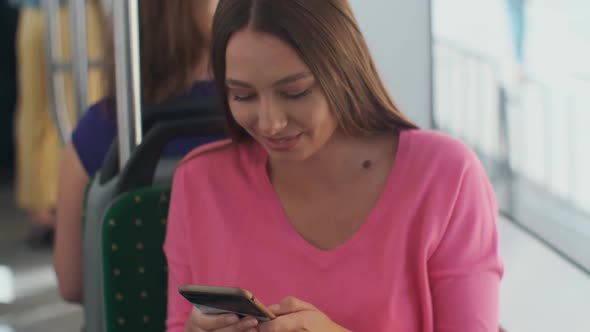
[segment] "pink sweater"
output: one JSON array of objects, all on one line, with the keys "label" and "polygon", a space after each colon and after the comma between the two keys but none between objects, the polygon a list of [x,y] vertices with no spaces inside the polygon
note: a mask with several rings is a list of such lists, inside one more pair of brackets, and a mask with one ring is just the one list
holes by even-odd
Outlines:
[{"label": "pink sweater", "polygon": [[487,332],[498,331],[498,292],[503,269],[499,256],[496,223],[497,207],[493,190],[480,163],[474,153],[459,141],[433,131],[414,130],[402,132],[397,158],[384,191],[375,207],[355,235],[344,244],[330,251],[323,251],[309,244],[291,227],[266,173],[267,153],[255,142],[238,144],[216,143],[197,149],[187,157],[175,175],[165,247],[169,268],[168,331],[182,331],[192,306],[176,292],[179,285],[188,283],[240,287],[250,290],[266,305],[277,303],[286,296],[294,296],[315,305],[337,323],[355,332],[395,331],[406,332],[420,331]]}]

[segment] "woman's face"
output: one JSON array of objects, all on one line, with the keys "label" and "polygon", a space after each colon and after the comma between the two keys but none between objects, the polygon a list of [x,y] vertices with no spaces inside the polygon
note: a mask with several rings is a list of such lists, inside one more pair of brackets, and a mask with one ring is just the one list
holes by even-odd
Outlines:
[{"label": "woman's face", "polygon": [[329,107],[326,97],[311,71],[294,50],[286,43],[270,34],[260,33],[247,29],[236,33],[230,39],[226,53],[226,84],[228,91],[228,100],[231,112],[236,122],[267,150],[271,159],[299,161],[305,160],[316,154],[333,135],[337,128],[338,124]]}]

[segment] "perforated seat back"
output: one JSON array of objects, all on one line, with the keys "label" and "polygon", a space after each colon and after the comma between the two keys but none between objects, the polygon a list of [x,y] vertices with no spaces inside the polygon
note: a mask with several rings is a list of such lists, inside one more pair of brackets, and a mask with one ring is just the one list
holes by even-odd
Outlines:
[{"label": "perforated seat back", "polygon": [[[124,326],[126,331],[136,331],[137,319],[118,316],[118,302],[113,302],[113,291],[118,284],[110,286],[114,281],[109,274],[113,264],[119,265],[123,261],[130,266],[144,264],[140,256],[110,256],[106,254],[104,244],[128,238],[128,241],[134,241],[127,228],[108,228],[110,220],[127,220],[135,215],[156,216],[166,216],[168,204],[155,204],[160,197],[151,198],[152,189],[157,191],[168,192],[175,166],[178,160],[163,160],[162,156],[168,143],[178,139],[188,139],[196,137],[204,137],[218,139],[225,136],[225,126],[221,114],[212,103],[194,103],[185,105],[178,110],[170,109],[163,109],[148,127],[142,142],[134,151],[131,157],[121,172],[118,171],[116,153],[107,158],[102,168],[89,188],[87,196],[83,245],[84,300],[86,328],[87,332],[113,331],[117,324]],[[125,306],[127,313],[142,312],[141,321],[148,321],[139,330],[151,329],[151,321],[154,325],[161,324],[155,330],[163,331],[166,297],[162,296],[158,302],[151,302],[152,308],[150,312]],[[143,234],[146,243],[156,244],[154,255],[149,257],[163,262],[162,243],[165,229],[162,225],[158,232],[154,231],[151,224]],[[166,285],[156,281],[165,278],[166,272],[147,270],[145,272],[151,282],[145,283],[152,289],[161,288],[162,292],[166,290]],[[131,203],[130,197],[134,198],[138,192],[153,204],[143,206],[141,210]],[[111,259],[123,259],[113,263]],[[129,225],[125,221],[122,225]]]},{"label": "perforated seat back", "polygon": [[105,328],[107,332],[140,331],[156,331],[161,332],[165,330],[167,273],[165,257],[162,249],[164,241],[170,189],[166,187],[152,187],[129,192],[118,197],[109,208],[104,218],[101,241],[102,245],[103,287],[103,304],[105,319]]}]

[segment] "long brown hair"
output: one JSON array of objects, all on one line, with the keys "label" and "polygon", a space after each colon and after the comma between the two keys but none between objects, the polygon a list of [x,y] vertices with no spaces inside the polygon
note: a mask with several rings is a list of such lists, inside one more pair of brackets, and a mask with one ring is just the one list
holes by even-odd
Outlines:
[{"label": "long brown hair", "polygon": [[[142,102],[149,104],[159,103],[184,92],[189,89],[193,82],[197,66],[208,56],[207,51],[210,41],[210,35],[211,17],[208,12],[209,1],[199,0],[140,0],[139,5],[141,80],[141,88]],[[115,71],[114,48],[112,25],[107,24],[105,36],[106,56],[106,89],[109,96],[115,96]]]},{"label": "long brown hair", "polygon": [[378,73],[368,47],[347,0],[221,0],[213,20],[212,55],[212,65],[218,91],[231,135],[237,140],[248,137],[245,131],[236,123],[230,112],[225,83],[226,75],[226,50],[231,36],[237,31],[248,28],[258,32],[271,34],[290,45],[298,54],[314,74],[325,94],[331,109],[344,133],[353,136],[370,136],[417,127],[401,113],[388,93]]}]

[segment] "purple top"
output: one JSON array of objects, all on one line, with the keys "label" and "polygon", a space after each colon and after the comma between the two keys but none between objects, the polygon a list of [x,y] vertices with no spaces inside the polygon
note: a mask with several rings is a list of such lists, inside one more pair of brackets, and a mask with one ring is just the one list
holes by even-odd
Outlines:
[{"label": "purple top", "polygon": [[[105,98],[100,101],[89,108],[79,121],[72,135],[72,143],[77,154],[87,174],[91,177],[102,167],[103,162],[110,147],[117,134],[117,130],[116,119],[105,112],[105,108],[110,107],[109,102],[109,98]],[[195,147],[219,139],[216,137],[198,137],[198,138],[186,140],[180,140],[167,148],[167,154],[181,156],[187,153]],[[174,99],[176,101],[215,96],[215,87],[213,81],[201,81],[195,83],[188,92]]]}]

